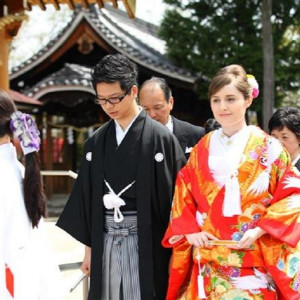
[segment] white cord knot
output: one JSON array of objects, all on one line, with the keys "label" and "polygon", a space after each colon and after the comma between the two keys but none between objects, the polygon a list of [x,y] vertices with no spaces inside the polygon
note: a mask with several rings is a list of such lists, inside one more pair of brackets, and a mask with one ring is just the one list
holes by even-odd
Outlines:
[{"label": "white cord knot", "polygon": [[119,197],[113,192],[110,191],[109,193],[104,195],[103,198],[104,205],[108,210],[110,209],[114,209],[114,218],[115,222],[121,222],[124,218],[120,210],[120,207],[125,205],[126,204],[124,200]]},{"label": "white cord knot", "polygon": [[124,216],[122,214],[120,210],[120,207],[126,205],[125,201],[119,197],[136,182],[134,181],[128,185],[122,190],[117,194],[115,193],[109,184],[105,179],[104,181],[106,185],[109,190],[109,192],[103,196],[103,202],[106,209],[114,209],[114,221],[118,223],[124,220]]}]

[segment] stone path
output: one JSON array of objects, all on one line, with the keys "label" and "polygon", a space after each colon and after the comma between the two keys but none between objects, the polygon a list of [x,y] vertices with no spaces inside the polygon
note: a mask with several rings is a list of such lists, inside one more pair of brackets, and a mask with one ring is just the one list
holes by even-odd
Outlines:
[{"label": "stone path", "polygon": [[[74,270],[74,265],[77,267],[83,258],[84,252],[84,246],[55,225],[56,219],[48,218],[45,223],[47,229],[48,237],[52,246],[58,265],[62,268],[61,273],[62,286],[64,294],[64,300],[83,300],[83,292],[82,283],[71,293],[69,293],[69,290],[81,275],[82,273],[78,268]],[[73,267],[69,269],[66,264],[71,264],[69,263],[73,263]]]},{"label": "stone path", "polygon": [[66,202],[67,196],[65,195],[55,195],[48,203],[48,213],[49,217],[45,219],[48,237],[52,246],[58,264],[61,268],[61,277],[62,285],[64,292],[64,300],[83,300],[83,287],[82,282],[72,293],[68,293],[70,289],[81,275],[82,273],[78,267],[83,258],[84,252],[84,246],[58,227],[55,224],[60,213]]}]

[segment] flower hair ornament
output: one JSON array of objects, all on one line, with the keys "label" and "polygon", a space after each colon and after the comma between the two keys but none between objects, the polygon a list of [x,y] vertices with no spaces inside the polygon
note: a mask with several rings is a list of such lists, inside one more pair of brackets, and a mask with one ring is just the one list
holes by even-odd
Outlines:
[{"label": "flower hair ornament", "polygon": [[11,116],[10,128],[18,138],[20,142],[23,151],[25,155],[29,153],[35,152],[39,151],[40,145],[40,138],[39,136],[40,134],[35,122],[32,117],[28,114],[23,113],[19,111],[15,111]]},{"label": "flower hair ornament", "polygon": [[247,80],[249,84],[252,88],[252,95],[253,99],[257,98],[259,94],[259,87],[258,83],[253,75],[249,74],[247,74]]}]

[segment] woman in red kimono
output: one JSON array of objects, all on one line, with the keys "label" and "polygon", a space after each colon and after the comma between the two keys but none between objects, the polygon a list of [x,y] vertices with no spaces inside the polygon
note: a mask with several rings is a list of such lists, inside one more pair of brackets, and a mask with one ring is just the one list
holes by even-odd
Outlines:
[{"label": "woman in red kimono", "polygon": [[210,85],[208,94],[215,119],[221,124],[221,128],[211,132],[201,139],[192,151],[187,165],[178,173],[169,226],[162,243],[166,247],[173,247],[173,256],[170,268],[170,275],[167,299],[264,299],[278,299],[300,300],[300,253],[297,247],[300,235],[300,177],[294,173],[289,155],[279,142],[255,126],[246,126],[245,114],[253,99],[258,96],[258,85],[254,77],[247,74],[241,66],[231,65],[220,70],[213,79]]}]

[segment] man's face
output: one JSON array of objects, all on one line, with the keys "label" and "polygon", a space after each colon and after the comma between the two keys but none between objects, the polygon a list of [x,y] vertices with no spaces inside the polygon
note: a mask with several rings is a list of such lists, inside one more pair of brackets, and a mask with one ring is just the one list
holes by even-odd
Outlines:
[{"label": "man's face", "polygon": [[[137,93],[137,87],[133,86],[129,92],[123,99],[121,102],[113,104],[107,101],[106,103],[101,106],[106,114],[111,118],[119,122],[128,118],[132,113],[133,108],[136,104],[135,100]],[[110,83],[102,82],[97,84],[97,97],[100,99],[110,99],[119,98],[124,95],[125,91],[121,89],[119,82]]]},{"label": "man's face", "polygon": [[170,113],[173,107],[173,98],[171,97],[168,102],[165,98],[164,93],[158,85],[154,84],[148,84],[141,89],[139,95],[139,103],[146,111],[151,118],[156,120],[164,125],[168,122]]}]

